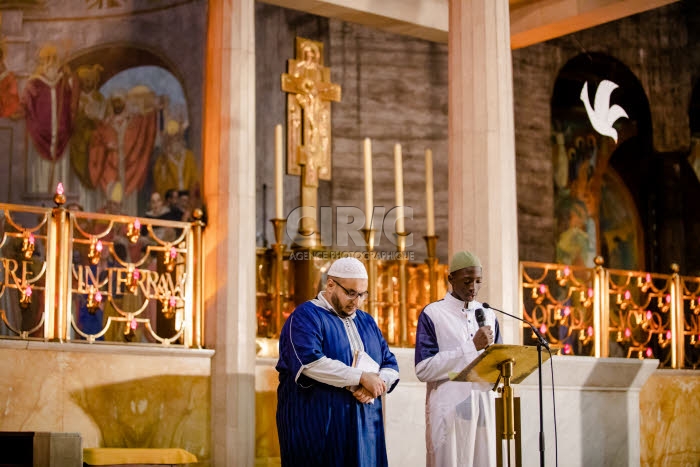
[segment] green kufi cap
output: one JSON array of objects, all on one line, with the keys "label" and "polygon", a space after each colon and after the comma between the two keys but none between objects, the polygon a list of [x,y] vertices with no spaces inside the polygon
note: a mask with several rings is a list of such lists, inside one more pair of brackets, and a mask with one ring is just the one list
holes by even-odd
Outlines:
[{"label": "green kufi cap", "polygon": [[452,273],[461,269],[469,267],[482,267],[481,263],[478,257],[472,253],[467,251],[461,251],[454,254],[450,263],[449,273]]}]

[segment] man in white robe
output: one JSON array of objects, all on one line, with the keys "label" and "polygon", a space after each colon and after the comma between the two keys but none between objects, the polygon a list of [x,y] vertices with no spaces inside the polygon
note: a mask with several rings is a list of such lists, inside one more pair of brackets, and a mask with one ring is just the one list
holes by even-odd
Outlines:
[{"label": "man in white robe", "polygon": [[418,379],[427,383],[426,406],[426,442],[428,467],[454,467],[458,466],[489,467],[496,465],[496,449],[494,395],[489,384],[450,381],[447,373],[460,371],[476,358],[489,344],[502,342],[499,324],[492,309],[484,309],[485,323],[480,328],[474,313],[483,306],[475,300],[482,283],[482,267],[479,259],[470,252],[462,251],[453,256],[448,277],[452,289],[444,298],[425,307],[418,320],[415,354],[415,368]]}]

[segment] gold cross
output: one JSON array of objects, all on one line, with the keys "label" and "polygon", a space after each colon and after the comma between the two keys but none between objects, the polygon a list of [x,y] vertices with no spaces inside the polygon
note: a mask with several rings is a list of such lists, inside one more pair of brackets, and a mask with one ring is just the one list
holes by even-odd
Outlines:
[{"label": "gold cross", "polygon": [[[291,175],[301,175],[301,205],[317,208],[317,193],[319,180],[331,180],[331,101],[339,102],[342,98],[340,85],[330,82],[330,69],[323,66],[323,44],[312,40],[296,37],[296,59],[288,59],[288,72],[281,75],[281,86],[283,91],[288,93],[287,100],[287,173]],[[316,231],[316,223],[305,217],[299,230],[302,235],[310,235]]]}]

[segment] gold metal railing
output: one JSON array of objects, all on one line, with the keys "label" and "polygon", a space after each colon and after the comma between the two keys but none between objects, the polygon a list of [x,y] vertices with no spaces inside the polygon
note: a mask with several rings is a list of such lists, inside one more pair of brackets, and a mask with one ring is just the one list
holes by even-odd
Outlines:
[{"label": "gold metal railing", "polygon": [[[314,289],[319,290],[323,287],[326,272],[335,259],[348,255],[357,257],[365,263],[368,271],[369,296],[363,307],[374,318],[390,345],[409,347],[414,346],[418,316],[425,305],[444,295],[447,289],[447,266],[438,263],[435,253],[436,237],[426,237],[429,255],[424,264],[410,262],[401,238],[396,252],[376,252],[373,247],[374,231],[364,231],[368,250],[364,252],[289,250],[280,241],[282,232],[277,222],[273,221],[279,237],[271,249],[257,249],[257,295],[258,353],[262,356],[275,356],[276,343],[263,340],[278,338],[283,323],[295,307],[295,287],[299,286],[299,280],[312,284]],[[294,277],[293,261],[306,260],[311,261],[310,278]]]},{"label": "gold metal railing", "polygon": [[[577,267],[550,263],[520,262],[520,301],[523,317],[534,325],[565,355],[582,355],[598,357],[657,358],[665,368],[700,368],[700,277],[680,276],[675,265],[671,274],[664,274],[603,268],[603,259],[598,257],[594,268]],[[415,333],[418,316],[424,306],[442,296],[447,290],[447,266],[439,264],[434,256],[428,258],[424,264],[408,262],[405,256],[394,259],[380,259],[372,249],[361,253],[323,252],[314,257],[314,283],[321,287],[323,275],[335,258],[342,254],[352,254],[364,260],[369,271],[370,295],[364,309],[374,317],[390,345],[410,347],[415,346]],[[271,250],[259,249],[258,254],[258,294],[257,299],[258,337],[276,339],[285,319],[294,309],[293,251],[281,250],[280,288],[276,289],[270,273],[275,256]],[[259,342],[261,355],[274,354],[275,343]],[[536,344],[529,327],[523,326],[524,344]],[[276,315],[272,302],[278,293],[282,314]]]},{"label": "gold metal railing", "polygon": [[[375,287],[370,289],[370,296],[362,308],[373,316],[390,345],[411,347],[415,345],[415,338],[418,316],[426,304],[430,303],[430,268],[425,264],[404,262],[400,259],[373,259],[373,265]],[[277,327],[278,317],[274,311],[274,298],[277,294],[272,276],[269,272],[272,268],[272,255],[266,249],[257,249],[257,309],[258,337],[276,339],[283,323],[296,306],[294,302],[294,277],[291,273],[294,252],[288,251],[283,263],[282,286],[280,296],[282,314],[279,327]],[[326,256],[319,254],[315,259],[317,278],[314,282],[320,285],[332,260],[326,260]],[[440,297],[445,294],[447,289],[447,265],[436,265],[437,274],[442,280],[436,279],[438,293]],[[401,293],[401,267],[405,267],[406,294],[404,299]],[[364,254],[356,254],[366,263],[369,262]],[[339,256],[347,253],[336,252]]]},{"label": "gold metal railing", "polygon": [[[700,278],[678,275],[678,265],[673,265],[671,274],[664,274],[603,268],[603,258],[597,257],[595,269],[548,263],[521,262],[521,301],[524,318],[535,325],[555,345],[561,347],[562,354],[594,356],[598,357],[657,358],[663,368],[698,368],[700,364]],[[530,329],[524,329],[524,340],[527,345],[535,342]]]},{"label": "gold metal railing", "polygon": [[[56,284],[56,275],[55,264],[37,260],[37,253],[51,241],[56,244],[56,228],[51,209],[28,207],[21,212],[11,212],[5,205],[0,205],[2,212],[3,237],[0,241],[0,258],[2,266],[2,273],[0,289],[0,333],[19,336],[25,340],[31,336],[36,337],[52,338],[54,331],[54,319],[43,310],[54,306],[56,295],[46,294],[47,284]],[[46,306],[40,306],[43,301]]]},{"label": "gold metal railing", "polygon": [[202,270],[202,230],[201,211],[196,210],[193,223],[66,210],[64,195],[56,194],[54,208],[0,204],[0,257],[2,270],[0,276],[0,337],[67,341],[171,344],[203,348]]},{"label": "gold metal railing", "polygon": [[[62,195],[56,195],[54,208],[0,204],[0,337],[60,341],[143,343],[203,348],[202,263],[202,231],[201,210],[192,223],[67,210]],[[669,274],[605,269],[599,256],[593,269],[548,263],[520,262],[520,301],[524,318],[535,325],[563,354],[601,357],[656,358],[667,368],[700,368],[700,277],[681,276],[675,264]],[[412,263],[401,244],[393,256],[374,251],[372,241],[365,252],[291,251],[278,239],[273,248],[257,250],[257,309],[258,337],[274,340],[297,302],[296,287],[321,289],[328,266],[340,255],[356,255],[368,265],[370,298],[364,308],[374,317],[391,346],[413,347],[418,316],[424,306],[442,296],[447,290],[447,266],[439,264],[435,255],[435,238],[427,238],[429,258],[423,263]],[[294,277],[294,262],[300,254],[308,255],[310,277]],[[524,344],[534,343],[530,330],[523,328]],[[277,223],[276,232],[281,239],[283,224]]]}]

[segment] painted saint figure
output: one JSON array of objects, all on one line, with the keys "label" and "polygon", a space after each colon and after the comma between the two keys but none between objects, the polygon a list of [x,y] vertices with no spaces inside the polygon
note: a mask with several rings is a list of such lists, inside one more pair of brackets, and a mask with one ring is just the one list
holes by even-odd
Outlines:
[{"label": "painted saint figure", "polygon": [[80,180],[87,188],[95,188],[88,174],[88,156],[90,139],[99,122],[104,119],[107,107],[106,99],[98,89],[100,74],[103,69],[101,65],[82,65],[76,70],[79,82],[80,90],[77,113],[74,125],[74,131],[70,143],[70,155],[72,168]]},{"label": "painted saint figure", "polygon": [[45,185],[50,193],[55,185],[56,171],[56,164],[62,157],[72,135],[74,118],[77,107],[77,83],[74,79],[70,70],[67,66],[62,67],[58,55],[58,49],[52,45],[46,45],[39,51],[39,62],[34,72],[27,81],[22,94],[22,103],[25,113],[27,131],[39,155],[42,159],[51,163],[51,168]]},{"label": "painted saint figure", "polygon": [[193,151],[187,148],[184,136],[185,126],[174,120],[169,120],[166,125],[163,141],[163,147],[154,164],[153,175],[155,190],[164,195],[169,189],[182,190],[190,190],[198,181],[198,170]]},{"label": "painted saint figure", "polygon": [[8,70],[5,63],[6,49],[5,42],[0,40],[0,118],[6,118],[16,116],[20,109],[20,102],[17,85],[17,80],[15,75],[12,71]]},{"label": "painted saint figure", "polygon": [[110,99],[111,113],[100,123],[90,139],[88,167],[91,184],[102,191],[109,200],[117,189],[123,194],[122,207],[125,212],[132,215],[137,213],[137,200],[138,190],[142,188],[146,179],[149,160],[155,141],[157,126],[156,110],[154,102],[144,106],[143,89],[132,89],[129,95],[132,99],[132,105],[127,109],[127,92],[123,90],[114,91]]}]

